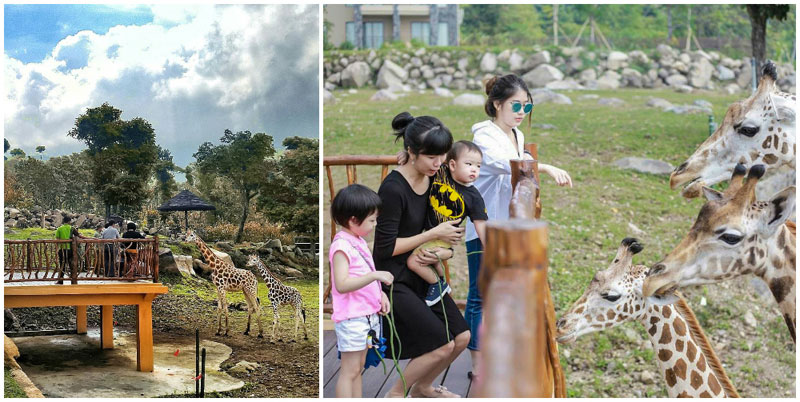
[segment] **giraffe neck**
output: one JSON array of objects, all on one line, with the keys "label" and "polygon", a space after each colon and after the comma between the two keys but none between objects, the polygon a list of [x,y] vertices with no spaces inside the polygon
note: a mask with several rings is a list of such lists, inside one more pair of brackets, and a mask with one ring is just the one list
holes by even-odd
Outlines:
[{"label": "giraffe neck", "polygon": [[[217,271],[223,270],[227,265],[210,249],[202,239],[198,236],[195,240],[197,246],[199,250],[208,263],[212,270]],[[213,261],[216,264],[212,264]]]},{"label": "giraffe neck", "polygon": [[763,268],[754,272],[767,283],[786,322],[793,340],[796,341],[796,313],[795,309],[796,303],[796,244],[796,235],[785,225],[781,225],[777,233],[768,240],[766,246],[766,257]]},{"label": "giraffe neck", "polygon": [[650,305],[640,319],[646,328],[655,352],[655,358],[662,376],[666,380],[668,395],[673,398],[682,396],[699,397],[718,397],[726,395],[718,374],[714,372],[703,350],[691,335],[690,328],[686,320],[673,306],[664,306]]},{"label": "giraffe neck", "polygon": [[265,283],[269,288],[275,287],[279,287],[283,284],[276,278],[275,278],[262,262],[261,263],[260,258],[257,262],[257,266],[263,278]]}]

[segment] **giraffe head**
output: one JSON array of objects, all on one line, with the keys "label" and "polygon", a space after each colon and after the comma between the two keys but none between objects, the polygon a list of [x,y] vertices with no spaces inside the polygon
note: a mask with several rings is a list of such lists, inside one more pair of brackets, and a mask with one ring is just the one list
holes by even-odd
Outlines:
[{"label": "giraffe head", "polygon": [[674,170],[670,177],[670,185],[672,189],[685,185],[681,195],[687,198],[695,198],[701,195],[703,186],[710,186],[728,179],[738,163],[750,165],[765,164],[770,168],[770,174],[794,174],[795,164],[795,121],[796,99],[795,95],[779,92],[776,84],[777,76],[775,65],[770,62],[764,66],[757,91],[751,97],[733,104],[729,107],[722,122],[714,133],[701,144],[689,158]]},{"label": "giraffe head", "polygon": [[259,256],[256,254],[250,254],[248,258],[246,265],[246,266],[250,267],[257,266],[260,262]]},{"label": "giraffe head", "polygon": [[777,193],[768,201],[757,201],[755,195],[756,182],[764,175],[765,169],[763,165],[752,166],[748,173],[745,167],[740,164],[735,168],[728,188],[722,193],[704,186],[702,190],[707,200],[701,209],[694,224],[681,242],[661,261],[652,267],[642,289],[645,296],[668,293],[674,288],[714,283],[732,277],[755,272],[764,268],[769,257],[766,245],[788,218],[795,205],[795,187],[791,186]]},{"label": "giraffe head", "polygon": [[606,329],[628,321],[641,319],[646,312],[648,304],[668,304],[678,300],[676,296],[646,299],[642,296],[641,289],[648,267],[641,265],[633,265],[633,256],[644,248],[635,238],[624,238],[613,261],[606,270],[597,272],[583,294],[557,322],[557,341],[561,343],[570,343],[581,335]]},{"label": "giraffe head", "polygon": [[194,242],[198,240],[199,238],[193,230],[189,229],[187,232],[185,239],[185,242]]}]

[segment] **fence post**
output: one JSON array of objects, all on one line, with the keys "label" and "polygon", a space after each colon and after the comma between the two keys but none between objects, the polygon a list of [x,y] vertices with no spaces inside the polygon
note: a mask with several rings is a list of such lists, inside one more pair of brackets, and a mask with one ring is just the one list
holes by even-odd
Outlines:
[{"label": "fence post", "polygon": [[71,272],[70,277],[71,275],[71,284],[78,284],[78,238],[73,236],[72,241],[72,247]]},{"label": "fence post", "polygon": [[153,282],[158,284],[159,280],[159,239],[157,234],[153,237],[155,238],[154,249],[154,261]]},{"label": "fence post", "polygon": [[537,210],[537,201],[539,197],[539,183],[534,173],[538,162],[534,160],[510,160],[511,169],[512,199],[509,205],[509,216],[513,218],[538,218]]},{"label": "fence post", "polygon": [[33,260],[32,245],[30,240],[27,240],[25,244],[27,265],[26,263],[28,274],[29,279],[30,277],[32,272],[33,266]]}]

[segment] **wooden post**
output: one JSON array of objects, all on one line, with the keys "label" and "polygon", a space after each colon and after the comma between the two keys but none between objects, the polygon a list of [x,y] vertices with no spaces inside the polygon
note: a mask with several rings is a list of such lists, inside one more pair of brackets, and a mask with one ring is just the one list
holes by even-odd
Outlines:
[{"label": "wooden post", "polygon": [[686,40],[685,49],[686,52],[690,51],[692,33],[691,24],[691,6],[692,5],[688,6],[687,23],[687,27],[688,31]]},{"label": "wooden post", "polygon": [[553,8],[553,25],[554,43],[553,41],[554,46],[558,46],[558,31],[559,33],[558,24],[558,9],[559,5],[554,3]]},{"label": "wooden post", "polygon": [[78,284],[78,238],[73,236],[72,243],[72,247],[71,254],[72,252],[71,269],[71,284]]},{"label": "wooden post", "polygon": [[542,206],[540,196],[541,183],[538,166],[538,145],[535,143],[525,143],[524,148],[533,158],[537,163],[533,167],[533,174],[539,189],[536,194],[536,208],[534,218],[540,219],[541,217]]},{"label": "wooden post", "polygon": [[113,305],[101,305],[101,335],[100,333],[101,341],[101,349],[113,349],[114,346],[113,341]]},{"label": "wooden post", "polygon": [[509,216],[513,218],[525,218],[530,219],[535,217],[536,198],[538,197],[539,187],[533,175],[534,165],[538,163],[534,160],[510,160],[511,169],[512,197],[509,207]]},{"label": "wooden post", "polygon": [[154,246],[154,260],[153,283],[159,283],[159,239],[157,233],[154,237],[155,241]]},{"label": "wooden post", "polygon": [[76,306],[76,320],[77,334],[87,334],[87,306],[83,305],[78,305],[80,306]]},{"label": "wooden post", "polygon": [[185,210],[185,231],[189,232],[188,231],[188,210]]},{"label": "wooden post", "polygon": [[152,297],[149,296],[141,303],[137,305],[137,370],[144,372],[152,372],[154,367],[153,354],[152,314]]}]

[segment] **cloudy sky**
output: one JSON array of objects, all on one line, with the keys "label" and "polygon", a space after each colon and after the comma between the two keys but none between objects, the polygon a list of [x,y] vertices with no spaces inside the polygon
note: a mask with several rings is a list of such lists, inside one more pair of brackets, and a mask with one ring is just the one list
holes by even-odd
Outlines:
[{"label": "cloudy sky", "polygon": [[132,6],[76,5],[4,5],[4,49],[5,83],[4,134],[14,148],[20,147],[31,155],[37,145],[46,145],[48,156],[64,155],[84,149],[84,145],[66,135],[79,115],[106,102],[123,111],[122,119],[144,118],[154,126],[157,143],[171,151],[177,164],[183,166],[195,160],[191,156],[205,140],[217,144],[224,130],[262,132],[273,135],[277,147],[288,136],[318,137],[318,6],[226,5]]}]

